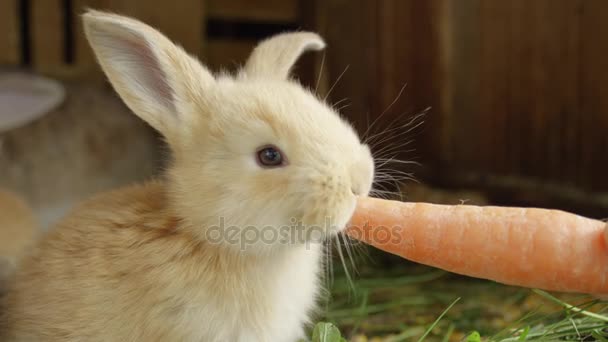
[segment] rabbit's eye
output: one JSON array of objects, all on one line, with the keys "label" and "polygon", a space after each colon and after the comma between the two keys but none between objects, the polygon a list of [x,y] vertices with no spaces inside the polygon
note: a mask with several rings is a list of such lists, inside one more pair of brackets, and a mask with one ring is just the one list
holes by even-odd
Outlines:
[{"label": "rabbit's eye", "polygon": [[277,147],[273,146],[265,146],[257,150],[256,156],[258,164],[263,167],[267,168],[285,166],[285,159],[281,151]]}]

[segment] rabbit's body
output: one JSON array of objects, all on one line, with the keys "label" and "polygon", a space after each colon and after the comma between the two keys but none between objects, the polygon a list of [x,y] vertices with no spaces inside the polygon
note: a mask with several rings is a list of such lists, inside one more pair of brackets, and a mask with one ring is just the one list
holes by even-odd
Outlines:
[{"label": "rabbit's body", "polygon": [[101,65],[117,92],[131,110],[165,136],[173,156],[164,181],[133,187],[100,196],[78,208],[49,233],[20,266],[8,295],[3,329],[12,341],[296,341],[302,337],[319,289],[322,246],[319,239],[342,231],[354,211],[357,195],[366,196],[370,190],[374,167],[369,148],[361,143],[354,130],[326,104],[288,77],[289,70],[302,51],[323,48],[324,43],[316,34],[304,32],[279,35],[260,43],[237,76],[211,74],[206,68],[149,26],[125,17],[92,11],[85,15],[85,31]]},{"label": "rabbit's body", "polygon": [[292,247],[277,251],[276,255],[254,256],[225,249],[209,243],[199,242],[181,227],[183,223],[169,212],[163,183],[155,182],[131,187],[101,195],[80,206],[49,235],[28,259],[13,285],[18,289],[7,304],[11,329],[15,334],[9,340],[30,341],[293,341],[303,336],[303,323],[312,309],[318,286],[320,245]]}]

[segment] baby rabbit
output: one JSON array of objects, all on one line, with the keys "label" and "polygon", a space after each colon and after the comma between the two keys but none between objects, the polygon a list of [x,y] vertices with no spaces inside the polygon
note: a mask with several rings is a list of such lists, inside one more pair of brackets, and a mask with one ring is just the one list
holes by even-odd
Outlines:
[{"label": "baby rabbit", "polygon": [[77,207],[44,238],[21,264],[7,296],[3,330],[7,341],[294,341],[302,338],[320,287],[319,275],[323,252],[313,233],[334,234],[342,230],[354,211],[356,197],[369,194],[374,171],[370,151],[359,139],[354,130],[327,105],[289,78],[289,70],[303,51],[323,49],[324,41],[312,32],[285,33],[261,42],[236,76],[215,75],[157,31],[137,20],[92,10],[84,15],[85,33],[106,75],[129,108],[163,135],[172,151],[172,162],[163,179],[102,194]]}]

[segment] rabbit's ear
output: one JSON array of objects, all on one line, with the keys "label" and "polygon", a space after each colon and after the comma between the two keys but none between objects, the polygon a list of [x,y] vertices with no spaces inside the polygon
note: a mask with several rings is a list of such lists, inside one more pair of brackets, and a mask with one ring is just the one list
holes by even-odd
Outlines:
[{"label": "rabbit's ear", "polygon": [[182,107],[212,86],[215,81],[211,73],[194,58],[153,28],[136,20],[113,14],[96,11],[88,11],[83,17],[86,36],[102,68],[117,92],[130,109],[164,135],[168,137],[179,130],[179,125],[193,118],[184,117]]},{"label": "rabbit's ear", "polygon": [[309,50],[319,51],[325,47],[324,41],[318,34],[310,32],[295,32],[276,35],[262,42],[255,48],[241,72],[241,76],[251,78],[261,77],[266,78],[285,79],[289,77],[289,72],[301,54]]}]

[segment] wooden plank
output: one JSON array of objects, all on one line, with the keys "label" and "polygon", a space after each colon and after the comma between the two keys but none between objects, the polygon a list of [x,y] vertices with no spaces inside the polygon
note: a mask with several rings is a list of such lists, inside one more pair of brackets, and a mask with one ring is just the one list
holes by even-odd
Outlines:
[{"label": "wooden plank", "polygon": [[448,99],[444,109],[445,113],[442,117],[444,128],[445,141],[442,145],[442,153],[446,162],[458,167],[479,170],[482,166],[478,153],[471,153],[472,146],[479,146],[479,137],[477,133],[482,132],[484,120],[480,120],[478,97],[480,89],[480,53],[480,35],[479,31],[480,19],[480,0],[462,0],[457,3],[453,1],[449,1],[447,17],[450,21],[445,30],[449,33],[444,43],[443,56],[445,63],[445,72],[450,78],[446,81],[443,96]]},{"label": "wooden plank", "polygon": [[371,65],[366,67],[377,72],[377,80],[371,94],[375,105],[370,112],[371,129],[369,134],[371,138],[370,143],[375,157],[383,166],[379,168],[378,172],[386,172],[400,165],[390,164],[383,165],[386,160],[393,158],[406,159],[413,158],[414,153],[405,153],[404,150],[410,150],[414,148],[413,143],[401,146],[413,138],[415,132],[404,133],[408,129],[398,129],[414,116],[418,110],[416,98],[417,87],[423,87],[415,75],[414,64],[416,59],[414,34],[416,23],[411,20],[414,9],[412,1],[392,0],[377,2],[377,28],[376,65]]},{"label": "wooden plank", "polygon": [[18,0],[1,0],[0,5],[0,65],[19,65],[21,56],[20,51],[19,15],[18,14]]},{"label": "wooden plank", "polygon": [[480,64],[478,104],[480,109],[478,120],[483,124],[479,132],[474,132],[480,136],[475,145],[471,145],[468,153],[475,155],[480,159],[481,167],[478,171],[485,173],[505,173],[505,164],[503,158],[506,154],[505,142],[507,138],[505,134],[506,119],[509,113],[506,99],[508,72],[508,46],[507,35],[510,16],[507,2],[497,1],[480,1],[480,47],[479,54]]},{"label": "wooden plank", "polygon": [[[349,119],[361,133],[365,132],[374,116],[381,114],[376,95],[376,88],[378,84],[377,61],[378,8],[376,3],[364,0],[353,0],[349,1],[335,0],[314,0],[314,11],[319,14],[315,24],[316,30],[322,34],[328,45],[323,68],[327,71],[330,94],[328,99],[334,103],[342,100],[342,106],[345,102],[350,105],[341,111],[345,117]],[[324,15],[324,13],[341,13],[339,16]],[[367,25],[360,25],[363,21]]]},{"label": "wooden plank", "polygon": [[528,53],[535,45],[529,37],[528,29],[529,15],[527,8],[528,0],[512,0],[510,6],[511,16],[508,39],[510,48],[509,55],[508,94],[507,92],[509,107],[509,120],[507,124],[507,129],[510,133],[510,139],[507,146],[506,157],[509,168],[509,173],[519,175],[525,173],[522,163],[525,156],[528,152],[528,141],[525,141],[529,127],[527,114],[529,101],[532,96],[529,89],[529,74],[527,66]]},{"label": "wooden plank", "polygon": [[604,0],[584,0],[582,4],[581,35],[581,89],[580,94],[581,126],[581,150],[580,179],[588,189],[608,191],[608,178],[605,171],[607,169],[608,141],[606,134],[608,127],[608,98],[606,94],[606,84],[608,84],[608,36],[608,27],[605,23],[605,15],[608,11],[608,2]]},{"label": "wooden plank", "polygon": [[548,95],[554,91],[549,83],[550,77],[548,64],[550,60],[546,54],[548,45],[546,42],[551,32],[555,27],[552,23],[553,10],[547,8],[547,0],[540,0],[527,4],[527,10],[533,15],[528,25],[528,34],[532,37],[534,49],[528,59],[528,73],[532,76],[531,83],[532,87],[531,91],[532,97],[528,107],[529,124],[531,131],[528,150],[529,168],[525,171],[528,175],[541,179],[548,177],[547,169],[550,162],[549,148],[554,132],[551,132],[549,125],[555,125],[553,118],[553,103],[559,99],[548,99]]},{"label": "wooden plank", "polygon": [[[439,168],[437,163],[442,161],[434,156],[441,156],[441,136],[445,135],[442,126],[443,115],[444,110],[441,106],[441,87],[444,77],[444,72],[441,68],[441,63],[440,49],[442,22],[444,18],[446,4],[444,0],[424,1],[410,0],[410,6],[411,36],[395,36],[395,44],[404,45],[404,40],[411,40],[412,44],[409,49],[412,79],[407,81],[411,87],[402,100],[402,104],[406,105],[400,113],[417,114],[429,108],[431,109],[425,117],[423,126],[405,135],[402,140],[413,139],[413,146],[404,148],[400,158],[408,160],[414,159]],[[396,25],[403,25],[399,11],[391,14],[397,18]],[[398,62],[407,58],[406,51],[400,52],[396,57]],[[405,152],[414,148],[414,152]],[[407,106],[411,106],[412,110],[408,110]],[[400,83],[405,80],[395,80]],[[407,172],[415,171],[411,168]]]},{"label": "wooden plank", "polygon": [[206,6],[207,12],[209,17],[214,19],[237,20],[263,21],[292,22],[298,21],[299,17],[299,0],[206,0]]},{"label": "wooden plank", "polygon": [[[555,181],[568,181],[567,170],[576,154],[570,150],[576,145],[575,139],[571,138],[577,131],[576,121],[578,90],[578,20],[577,1],[565,2],[558,6],[551,0],[542,0],[531,2],[522,0],[511,1],[513,22],[511,29],[509,87],[506,95],[509,99],[510,114],[509,119],[513,124],[509,125],[508,132],[519,133],[518,137],[513,137],[507,146],[514,147],[507,152],[510,163],[520,164],[513,172],[520,175]],[[514,157],[513,151],[518,153],[519,157]]]},{"label": "wooden plank", "polygon": [[[442,131],[442,114],[440,88],[444,72],[440,67],[439,44],[446,1],[423,2],[412,0],[390,0],[379,2],[362,1],[318,0],[316,9],[322,22],[317,24],[318,29],[327,40],[328,48],[323,67],[329,72],[329,84],[331,102],[350,105],[341,112],[353,123],[366,141],[371,143],[372,151],[378,153],[381,149],[384,156],[376,154],[376,157],[387,157],[386,148],[393,148],[398,158],[436,163],[437,158],[423,158],[441,150],[439,139],[432,134]],[[398,126],[428,107],[432,107],[432,112],[426,116],[424,126],[407,133],[407,128],[399,130]],[[400,145],[413,138],[416,145]],[[387,135],[386,128],[398,128]],[[367,141],[376,133],[376,141]],[[405,84],[407,85],[402,94],[398,95]],[[340,12],[339,16],[325,14]],[[400,168],[391,164],[390,168]],[[415,171],[411,167],[406,171]]]},{"label": "wooden plank", "polygon": [[520,152],[521,156],[521,171],[520,175],[531,177],[538,176],[534,171],[535,165],[540,157],[539,152],[538,133],[536,128],[540,123],[538,112],[536,97],[539,96],[538,91],[539,75],[540,69],[537,69],[540,51],[537,45],[538,39],[536,36],[539,24],[535,21],[538,19],[538,11],[534,11],[534,4],[526,1],[518,14],[521,18],[521,22],[523,26],[519,40],[522,45],[522,54],[517,62],[521,73],[521,97],[519,117],[518,121],[522,139],[522,143]]},{"label": "wooden plank", "polygon": [[[412,1],[392,0],[378,2],[378,16],[384,20],[378,20],[378,31],[383,33],[378,35],[378,60],[383,62],[377,66],[379,80],[376,89],[380,113],[372,113],[376,116],[384,112],[382,119],[377,123],[378,129],[382,129],[402,115],[406,115],[406,107],[413,104],[409,101],[404,101],[406,97],[413,100],[412,92],[414,92],[417,86],[413,69],[415,50],[413,38],[413,33],[416,29],[413,22],[409,19],[404,21],[402,17],[411,18],[413,9]],[[404,92],[400,95],[400,90],[406,85]],[[399,12],[399,16],[393,15]],[[414,110],[410,108],[410,113]]]},{"label": "wooden plank", "polygon": [[36,71],[46,73],[57,71],[65,67],[64,24],[64,20],[62,0],[47,0],[43,1],[35,1],[31,3],[31,25],[32,63]]},{"label": "wooden plank", "polygon": [[546,90],[543,99],[549,116],[543,130],[542,134],[547,137],[546,144],[547,159],[545,165],[538,165],[546,170],[542,175],[555,181],[568,182],[573,180],[571,173],[576,171],[577,142],[575,138],[579,130],[576,118],[578,114],[579,81],[580,15],[579,8],[582,0],[573,0],[561,3],[558,7],[553,0],[544,0],[544,16],[545,24],[541,28],[543,42],[539,44],[543,52],[544,67],[546,68]]},{"label": "wooden plank", "polygon": [[527,84],[529,97],[524,114],[529,119],[525,121],[526,129],[526,149],[524,152],[526,162],[525,175],[537,178],[542,178],[541,168],[539,168],[539,164],[545,164],[546,131],[544,132],[548,116],[545,102],[540,100],[543,96],[544,88],[546,85],[546,69],[543,63],[543,52],[539,44],[542,40],[541,33],[541,26],[545,26],[544,19],[540,24],[538,21],[544,13],[543,0],[528,2],[525,10],[528,14],[526,24],[526,29],[529,42],[529,49],[526,57],[525,71],[528,75]]}]

